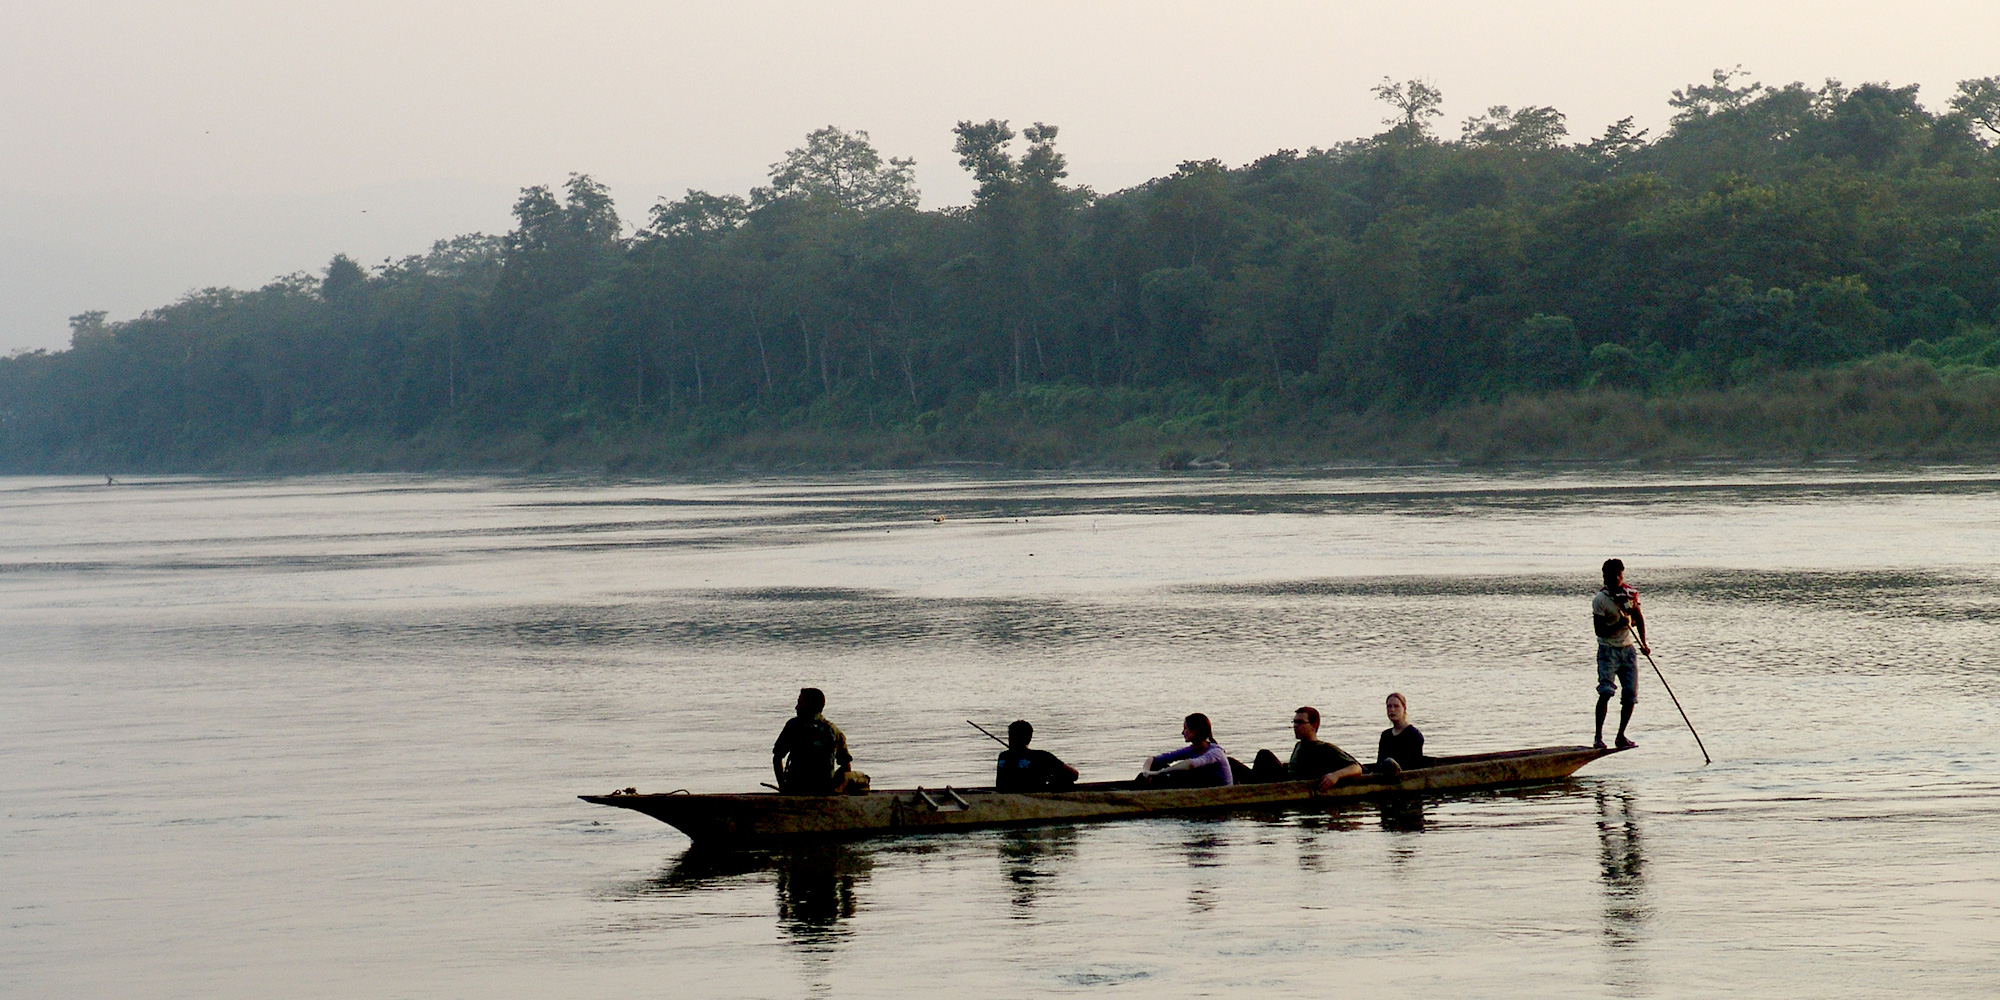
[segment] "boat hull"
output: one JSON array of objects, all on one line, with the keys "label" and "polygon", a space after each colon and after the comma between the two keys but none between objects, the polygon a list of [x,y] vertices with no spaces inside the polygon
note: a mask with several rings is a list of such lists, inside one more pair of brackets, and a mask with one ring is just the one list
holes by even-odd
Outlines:
[{"label": "boat hull", "polygon": [[1320,793],[1316,782],[1293,781],[1208,788],[1140,788],[1127,783],[1087,784],[1059,792],[999,792],[989,788],[877,790],[861,795],[805,796],[770,792],[742,794],[622,794],[578,796],[585,801],[637,811],[672,825],[704,847],[752,846],[796,839],[842,839],[934,831],[1101,821],[1159,815],[1295,807],[1372,797],[1516,786],[1562,780],[1597,758],[1617,751],[1576,745],[1435,759],[1429,767],[1407,770],[1391,780],[1364,775]]}]

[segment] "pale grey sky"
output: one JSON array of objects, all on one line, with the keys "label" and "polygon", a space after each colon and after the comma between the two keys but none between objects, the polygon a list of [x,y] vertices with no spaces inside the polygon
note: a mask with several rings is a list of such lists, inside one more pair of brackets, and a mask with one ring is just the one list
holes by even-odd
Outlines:
[{"label": "pale grey sky", "polygon": [[506,229],[517,188],[587,171],[610,185],[629,223],[657,199],[692,187],[743,193],[812,127],[865,128],[885,154],[914,156],[926,206],[963,202],[971,189],[949,150],[955,121],[991,118],[1058,124],[1074,180],[1108,192],[1171,171],[1177,161],[1215,157],[1236,165],[1277,149],[1323,146],[1378,131],[1382,110],[1368,90],[1383,77],[1428,77],[1444,90],[1449,123],[1495,104],[1556,106],[1583,137],[1628,114],[1657,130],[1671,90],[1740,63],[1761,81],[1915,82],[1938,108],[1959,79],[2000,74],[2000,3],[1973,2],[1443,2],[1404,6],[1335,2],[685,3],[651,2],[117,2],[14,0],[0,7],[0,349],[67,345],[67,315],[96,308],[123,320],[203,285],[256,286],[281,273],[319,269],[339,251],[368,263],[423,250],[435,237]]}]

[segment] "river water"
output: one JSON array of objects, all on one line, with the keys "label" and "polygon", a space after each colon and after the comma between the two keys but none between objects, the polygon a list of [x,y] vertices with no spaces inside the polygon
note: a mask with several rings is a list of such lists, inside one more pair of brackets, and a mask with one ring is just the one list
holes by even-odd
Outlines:
[{"label": "river water", "polygon": [[[1007,478],[935,474],[709,482],[385,476],[278,479],[0,479],[0,995],[26,997],[1145,996],[1991,996],[2000,985],[2000,474],[1991,469],[1712,469],[1352,472],[1306,476]],[[754,789],[799,685],[818,684],[876,787],[987,783],[996,748],[964,723],[1033,719],[1038,740],[1095,779],[1128,777],[1145,755],[1175,746],[1181,715],[1205,710],[1232,754],[1287,748],[1293,707],[1319,706],[1327,739],[1370,755],[1387,691],[1404,691],[1434,754],[1588,742],[1595,671],[1586,610],[1600,560],[1616,554],[1644,596],[1659,662],[1716,759],[1708,766],[1649,670],[1632,733],[1641,745],[1552,787],[1317,811],[906,838],[712,857],[653,819],[577,801],[578,792]]]}]

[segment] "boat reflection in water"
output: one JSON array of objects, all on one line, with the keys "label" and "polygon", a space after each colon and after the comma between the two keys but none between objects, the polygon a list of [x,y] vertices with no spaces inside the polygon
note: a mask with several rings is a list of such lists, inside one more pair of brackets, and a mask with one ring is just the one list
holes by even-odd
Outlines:
[{"label": "boat reflection in water", "polygon": [[[1587,789],[1565,781],[1557,785],[1440,796],[1402,796],[1334,802],[1319,810],[1259,811],[1154,819],[1156,842],[1189,871],[1182,884],[1185,907],[1195,913],[1214,911],[1230,888],[1230,867],[1245,845],[1281,838],[1294,844],[1298,867],[1319,874],[1332,872],[1352,843],[1345,837],[1375,827],[1396,837],[1386,856],[1396,865],[1418,858],[1425,837],[1454,802],[1493,799],[1579,798],[1594,805],[1600,850],[1604,940],[1613,953],[1609,976],[1613,984],[1645,982],[1640,949],[1651,913],[1643,842],[1634,792],[1620,783]],[[1052,901],[1061,898],[1087,843],[1107,830],[1099,824],[1057,824],[936,837],[927,835],[871,841],[801,841],[777,847],[736,850],[688,849],[660,874],[624,891],[637,895],[735,893],[769,884],[775,891],[774,913],[778,930],[800,956],[828,958],[853,936],[852,920],[867,907],[866,894],[880,863],[896,870],[899,858],[936,853],[962,860],[984,855],[1000,878],[1001,894],[1013,919],[1032,920]]]},{"label": "boat reflection in water", "polygon": [[1266,817],[1264,821],[1275,828],[1288,829],[1295,848],[1298,866],[1305,871],[1321,874],[1331,871],[1338,856],[1337,841],[1329,835],[1359,830],[1363,826],[1366,807],[1359,803],[1336,803],[1321,811],[1301,811],[1297,813]]},{"label": "boat reflection in water", "polygon": [[1036,903],[1042,884],[1058,878],[1075,855],[1080,833],[1078,826],[1053,826],[1007,830],[1000,836],[999,853],[1003,873],[1011,888],[1009,901],[1017,916],[1026,916]]}]

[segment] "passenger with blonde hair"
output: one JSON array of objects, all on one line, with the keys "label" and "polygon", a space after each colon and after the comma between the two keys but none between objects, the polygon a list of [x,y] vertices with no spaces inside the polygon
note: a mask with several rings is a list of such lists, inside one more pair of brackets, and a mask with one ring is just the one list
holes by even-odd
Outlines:
[{"label": "passenger with blonde hair", "polygon": [[1424,736],[1416,727],[1408,722],[1408,701],[1401,692],[1388,694],[1385,700],[1385,709],[1390,726],[1380,734],[1377,761],[1369,770],[1379,774],[1394,774],[1403,770],[1427,766],[1428,759],[1424,754]]}]

